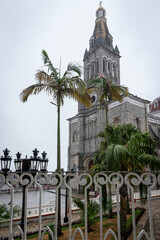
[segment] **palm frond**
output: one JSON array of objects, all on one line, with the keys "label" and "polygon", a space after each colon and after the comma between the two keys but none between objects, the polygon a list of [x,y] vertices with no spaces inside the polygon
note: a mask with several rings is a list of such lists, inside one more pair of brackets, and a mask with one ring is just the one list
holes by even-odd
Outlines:
[{"label": "palm frond", "polygon": [[82,67],[80,63],[74,62],[72,62],[68,64],[67,70],[68,72],[72,72],[77,73],[80,78],[82,74]]},{"label": "palm frond", "polygon": [[81,103],[87,107],[90,108],[92,105],[92,100],[90,96],[91,95],[89,95],[86,93],[81,94],[78,89],[73,89],[67,88],[69,89],[65,89],[65,93],[66,91],[65,96],[66,96],[75,100]]},{"label": "palm frond", "polygon": [[53,75],[54,73],[55,78],[58,74],[57,69],[54,67],[46,51],[43,49],[42,52],[42,58],[43,62],[48,68],[48,72],[51,71],[52,73]]},{"label": "palm frond", "polygon": [[28,87],[24,89],[20,95],[20,99],[22,102],[26,102],[27,101],[29,96],[33,94],[35,95],[39,94],[42,90],[44,90],[50,95],[52,95],[52,92],[53,86],[47,85],[48,84],[37,83],[39,84],[35,84]]},{"label": "palm frond", "polygon": [[40,70],[38,70],[35,75],[35,79],[40,83],[48,83],[53,82],[54,84],[54,80],[50,77],[51,76],[44,71]]},{"label": "palm frond", "polygon": [[98,87],[102,85],[103,81],[103,79],[101,78],[98,78],[94,79],[90,79],[89,82],[90,87],[91,86],[95,86],[96,85]]}]

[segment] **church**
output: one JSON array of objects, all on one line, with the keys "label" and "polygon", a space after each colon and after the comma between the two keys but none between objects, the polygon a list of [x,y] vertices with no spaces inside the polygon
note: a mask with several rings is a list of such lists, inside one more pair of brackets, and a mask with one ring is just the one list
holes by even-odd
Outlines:
[{"label": "church", "polygon": [[[100,131],[104,130],[106,120],[105,107],[99,108],[99,94],[93,91],[91,95],[93,104],[91,108],[87,109],[84,105],[78,103],[78,114],[72,118],[68,119],[69,123],[69,136],[68,159],[68,170],[69,172],[72,168],[74,172],[79,171],[88,171],[93,164],[94,155],[96,154],[99,148],[100,140],[97,135]],[[115,86],[121,85],[120,76],[120,53],[118,47],[113,45],[113,38],[108,29],[105,9],[100,5],[96,12],[96,17],[94,30],[89,42],[89,50],[85,50],[83,62],[84,62],[84,81],[88,84],[89,78],[96,78],[101,75],[113,77]],[[124,98],[123,102],[114,101],[109,103],[109,110],[108,115],[110,124],[114,125],[131,123],[144,132],[150,132],[153,137],[157,140],[158,153],[160,154],[160,98],[158,98],[152,103],[149,101],[130,94]]]}]

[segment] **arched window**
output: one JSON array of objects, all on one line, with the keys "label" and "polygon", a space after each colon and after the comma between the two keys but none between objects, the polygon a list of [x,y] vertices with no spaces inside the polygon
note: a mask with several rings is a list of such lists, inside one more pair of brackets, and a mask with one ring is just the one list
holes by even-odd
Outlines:
[{"label": "arched window", "polygon": [[99,60],[97,58],[96,67],[96,72],[98,75],[99,71]]},{"label": "arched window", "polygon": [[140,122],[139,118],[136,118],[135,121],[135,127],[140,129]]},{"label": "arched window", "polygon": [[103,71],[105,74],[106,70],[106,62],[104,58],[103,60]]},{"label": "arched window", "polygon": [[115,77],[115,67],[113,63],[112,72],[112,76]]},{"label": "arched window", "polygon": [[73,172],[74,174],[77,170],[77,167],[75,163],[73,165]]},{"label": "arched window", "polygon": [[91,66],[91,77],[95,76],[94,75],[94,62]]},{"label": "arched window", "polygon": [[111,69],[111,64],[112,63],[108,62],[108,73],[110,73]]},{"label": "arched window", "polygon": [[89,68],[87,68],[87,80],[89,80]]}]

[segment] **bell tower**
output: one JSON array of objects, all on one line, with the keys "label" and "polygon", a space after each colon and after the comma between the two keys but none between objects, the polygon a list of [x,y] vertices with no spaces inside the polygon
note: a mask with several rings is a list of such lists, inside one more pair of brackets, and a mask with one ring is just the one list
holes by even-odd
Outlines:
[{"label": "bell tower", "polygon": [[[99,148],[100,140],[96,135],[105,128],[106,121],[105,118],[106,118],[105,107],[99,108],[99,102],[100,92],[91,92],[92,102],[92,107],[89,109],[80,103],[78,103],[78,114],[72,118],[69,119],[69,138],[68,159],[69,157],[68,165],[68,169],[72,169],[76,165],[78,171],[85,169],[87,172],[93,162],[93,157],[97,152]],[[120,85],[120,56],[119,51],[117,46],[113,48],[113,39],[108,29],[105,9],[100,5],[96,12],[96,17],[94,30],[92,35],[89,41],[89,50],[86,49],[84,56],[84,80],[89,86],[89,80],[92,78],[96,78],[102,75],[112,78],[115,85]],[[77,134],[77,138],[73,137]]]},{"label": "bell tower", "polygon": [[120,58],[119,51],[117,46],[113,47],[113,38],[108,29],[105,9],[101,6],[101,2],[99,7],[96,12],[96,17],[94,30],[92,35],[89,41],[89,50],[86,49],[84,56],[84,79],[87,83],[90,78],[95,78],[102,74],[103,75],[111,77],[116,85],[120,85]]}]

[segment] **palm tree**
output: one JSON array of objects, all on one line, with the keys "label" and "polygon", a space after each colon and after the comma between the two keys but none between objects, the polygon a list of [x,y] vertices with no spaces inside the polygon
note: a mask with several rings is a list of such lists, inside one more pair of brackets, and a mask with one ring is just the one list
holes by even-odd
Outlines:
[{"label": "palm tree", "polygon": [[[87,222],[88,230],[89,232],[93,231],[92,226],[92,225],[94,222],[94,220],[99,213],[99,204],[96,202],[92,200],[88,199],[87,210]],[[77,206],[77,207],[81,209],[81,218],[83,221],[84,223],[85,219],[85,208],[84,204],[85,205],[83,201],[79,199],[73,199],[73,201]]]},{"label": "palm tree", "polygon": [[[149,133],[143,133],[138,129],[136,129],[133,125],[130,124],[126,125],[120,125],[116,127],[112,126],[107,126],[104,132],[99,133],[101,137],[105,137],[101,144],[101,148],[99,152],[96,156],[95,161],[97,168],[101,168],[97,170],[110,171],[121,171],[123,176],[124,171],[144,171],[146,166],[150,166],[151,170],[156,170],[160,169],[160,159],[156,155],[155,149],[156,145],[155,141],[150,137]],[[127,185],[124,183],[120,189],[120,207],[121,229],[121,239],[124,240],[125,238],[126,227],[127,203]]]},{"label": "palm tree", "polygon": [[61,170],[60,153],[60,108],[64,103],[64,97],[68,97],[80,102],[86,106],[91,108],[91,101],[90,97],[85,91],[85,84],[80,77],[82,73],[80,65],[75,63],[69,63],[67,67],[67,69],[64,73],[62,77],[60,71],[60,70],[54,67],[48,55],[45,50],[42,50],[42,59],[44,64],[48,69],[48,73],[42,70],[38,70],[36,74],[35,75],[35,79],[39,82],[35,84],[28,87],[24,89],[20,95],[20,99],[23,103],[27,101],[29,96],[33,94],[35,95],[39,94],[42,90],[46,92],[47,94],[51,95],[53,100],[52,104],[54,104],[57,108],[58,117],[57,122],[57,170]]},{"label": "palm tree", "polygon": [[128,88],[123,86],[118,86],[113,83],[113,79],[112,79],[101,74],[98,78],[94,79],[90,79],[89,84],[90,85],[92,85],[88,88],[88,92],[96,91],[99,90],[100,92],[100,109],[103,103],[104,104],[105,102],[106,118],[106,124],[107,126],[109,122],[108,119],[108,105],[110,101],[115,100],[121,102],[123,101],[124,96],[127,96],[128,94]]},{"label": "palm tree", "polygon": [[[91,99],[89,95],[86,91],[86,87],[84,82],[82,81],[81,76],[82,73],[80,64],[74,63],[69,63],[66,70],[62,77],[59,68],[55,68],[45,50],[42,50],[42,59],[44,64],[47,68],[47,72],[42,70],[38,70],[35,76],[37,83],[28,87],[24,89],[20,95],[20,99],[22,102],[26,102],[31,94],[38,95],[42,90],[52,97],[53,102],[50,103],[54,104],[57,108],[57,163],[57,171],[61,171],[61,166],[60,145],[60,109],[64,102],[64,98],[67,97],[71,98],[83,104],[87,107],[91,107]],[[60,226],[60,206],[59,209],[59,215],[58,213],[59,219],[58,229],[59,235],[61,231]],[[59,193],[59,207],[60,205],[60,191]]]}]

